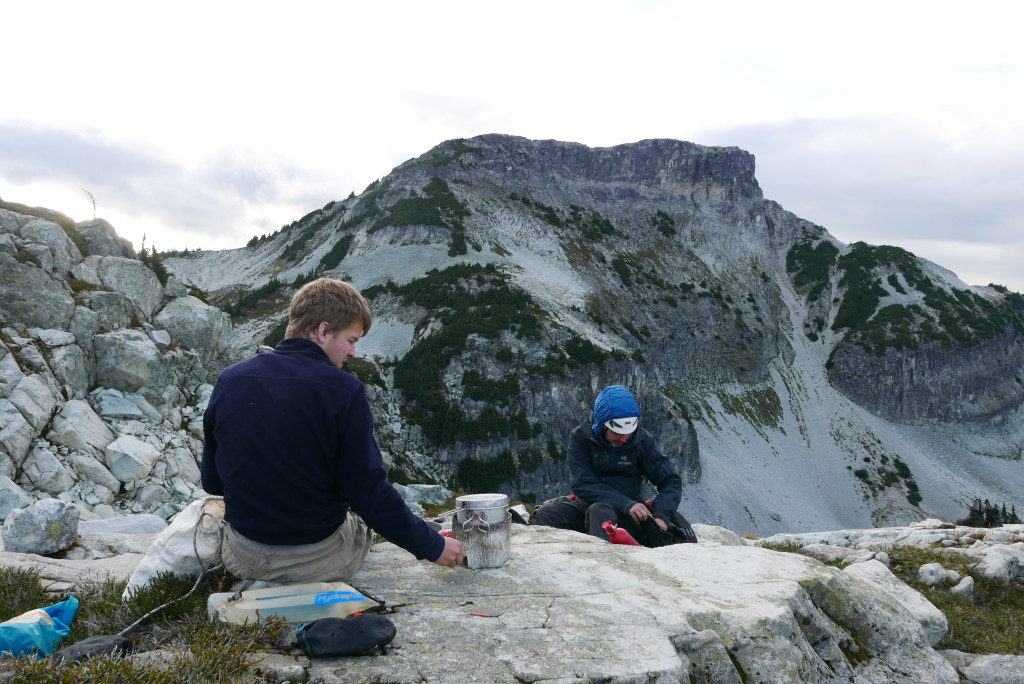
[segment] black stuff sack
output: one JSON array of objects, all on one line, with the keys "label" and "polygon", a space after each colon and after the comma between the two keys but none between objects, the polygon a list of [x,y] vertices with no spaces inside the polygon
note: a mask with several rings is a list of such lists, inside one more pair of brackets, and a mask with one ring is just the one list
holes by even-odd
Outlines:
[{"label": "black stuff sack", "polygon": [[58,663],[81,662],[98,656],[123,657],[134,653],[134,643],[126,637],[115,635],[89,637],[59,651],[52,656],[53,660]]},{"label": "black stuff sack", "polygon": [[310,658],[357,655],[388,644],[395,638],[397,631],[391,620],[382,615],[374,613],[363,613],[345,618],[324,618],[302,625],[297,634],[297,645]]}]

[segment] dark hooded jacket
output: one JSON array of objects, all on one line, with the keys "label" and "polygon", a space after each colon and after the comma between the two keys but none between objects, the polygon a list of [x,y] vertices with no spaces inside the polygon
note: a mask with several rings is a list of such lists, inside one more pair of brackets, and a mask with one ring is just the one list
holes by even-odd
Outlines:
[{"label": "dark hooded jacket", "polygon": [[655,515],[668,521],[681,503],[682,481],[671,462],[661,451],[653,435],[640,426],[622,447],[614,447],[601,437],[602,426],[608,419],[639,415],[640,411],[631,394],[622,386],[612,386],[603,390],[595,402],[595,410],[589,419],[573,429],[569,439],[568,451],[573,494],[588,504],[602,502],[610,504],[624,516],[635,503],[643,502],[642,485],[645,478],[655,486],[659,493],[652,503]]}]

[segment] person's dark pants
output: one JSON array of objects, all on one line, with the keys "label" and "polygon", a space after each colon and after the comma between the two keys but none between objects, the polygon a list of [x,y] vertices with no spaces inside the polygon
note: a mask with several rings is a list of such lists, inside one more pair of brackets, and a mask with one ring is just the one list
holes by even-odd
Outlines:
[{"label": "person's dark pants", "polygon": [[612,505],[600,502],[590,505],[578,500],[572,501],[566,499],[548,501],[536,509],[530,519],[530,525],[541,525],[587,533],[608,542],[608,535],[602,527],[603,522],[609,521],[625,529],[635,537],[638,527],[628,515],[621,516]]}]

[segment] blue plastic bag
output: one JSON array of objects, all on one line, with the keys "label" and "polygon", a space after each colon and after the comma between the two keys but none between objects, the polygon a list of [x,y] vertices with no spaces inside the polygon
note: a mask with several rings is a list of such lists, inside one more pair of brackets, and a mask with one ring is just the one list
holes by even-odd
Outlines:
[{"label": "blue plastic bag", "polygon": [[31,610],[8,620],[0,624],[0,656],[20,657],[24,655],[34,654],[37,658],[50,655],[61,639],[70,634],[70,624],[76,615],[79,603],[75,597],[69,597],[63,601],[45,608]]}]

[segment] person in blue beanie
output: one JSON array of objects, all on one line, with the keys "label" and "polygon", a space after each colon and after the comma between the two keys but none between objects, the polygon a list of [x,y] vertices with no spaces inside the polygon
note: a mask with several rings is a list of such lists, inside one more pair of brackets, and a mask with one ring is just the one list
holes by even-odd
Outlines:
[{"label": "person in blue beanie", "polygon": [[374,531],[419,558],[453,568],[466,558],[460,541],[442,536],[411,510],[389,481],[373,432],[373,421],[364,385],[341,367],[356,354],[356,343],[370,330],[371,314],[365,299],[349,283],[321,277],[303,286],[291,299],[286,337],[274,350],[249,358],[221,372],[204,415],[204,451],[201,466],[202,487],[207,493],[224,496],[226,525],[221,556],[227,570],[238,578],[288,583],[347,580],[361,565],[371,547]]},{"label": "person in blue beanie", "polygon": [[[610,539],[603,523],[609,522],[624,529],[643,545],[652,546],[696,540],[689,525],[678,512],[682,491],[682,481],[670,460],[663,454],[651,432],[640,426],[641,409],[633,396],[624,386],[611,385],[597,395],[591,416],[572,430],[568,442],[569,465],[571,477],[572,496],[546,502],[535,511],[530,523],[581,531],[605,539]],[[642,489],[645,478],[657,489],[658,495],[650,502],[644,500]]]}]

